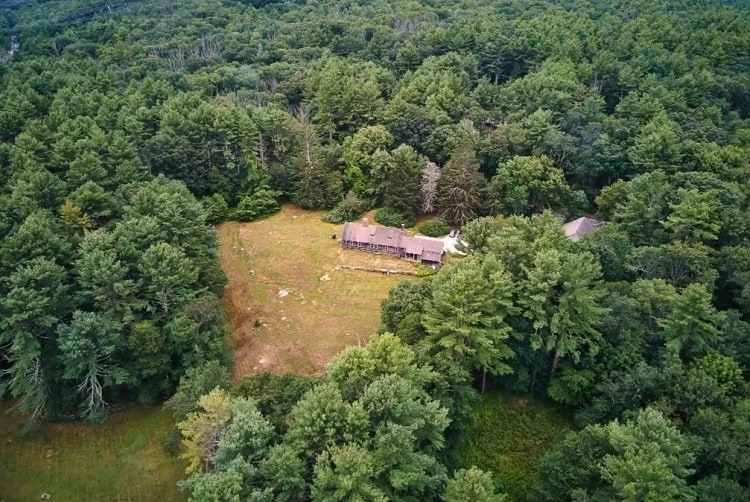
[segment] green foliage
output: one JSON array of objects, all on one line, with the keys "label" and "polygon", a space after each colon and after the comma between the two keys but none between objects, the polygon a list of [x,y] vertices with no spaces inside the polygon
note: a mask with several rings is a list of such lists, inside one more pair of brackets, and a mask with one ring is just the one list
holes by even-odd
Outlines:
[{"label": "green foliage", "polygon": [[442,170],[438,186],[438,197],[437,204],[441,216],[450,224],[461,226],[479,216],[483,205],[482,192],[487,182],[479,171],[473,144],[468,140],[463,140],[456,148],[451,156],[450,160]]},{"label": "green foliage", "polygon": [[482,253],[488,251],[489,238],[493,236],[497,230],[499,220],[487,217],[474,219],[462,227],[463,237],[456,248],[463,252],[471,252]]},{"label": "green foliage", "polygon": [[244,378],[237,391],[243,396],[251,398],[256,402],[259,409],[279,433],[284,433],[286,429],[288,416],[293,406],[298,402],[301,397],[317,383],[317,379],[310,377],[305,377],[289,373],[278,375],[270,373],[262,373]]},{"label": "green foliage", "polygon": [[[59,227],[48,212],[32,212],[0,247],[7,257],[19,251],[28,253],[25,259],[15,259],[17,263],[3,292],[4,343],[8,346],[9,379],[2,384],[35,418],[79,415],[95,421],[104,418],[109,402],[134,398],[148,403],[170,392],[196,351],[213,344],[212,358],[223,352],[223,322],[209,310],[219,307],[214,303],[203,316],[202,325],[191,325],[194,340],[180,339],[169,326],[186,315],[202,290],[201,278],[216,257],[215,237],[206,225],[203,210],[181,183],[160,178],[121,186],[117,197],[107,194],[107,204],[119,205],[118,219],[95,231],[86,231],[94,222],[69,200],[62,208]],[[51,274],[57,274],[60,284],[67,284],[67,299],[45,285]],[[99,207],[96,215],[103,220],[114,214]],[[61,275],[56,260],[71,268]],[[36,295],[44,293],[44,302]],[[88,182],[83,187],[96,188]]]},{"label": "green foliage", "polygon": [[176,424],[183,438],[183,447],[180,457],[188,462],[186,473],[190,474],[202,469],[209,469],[214,458],[219,444],[214,438],[224,435],[233,417],[232,404],[227,393],[218,387],[199,398],[197,404],[199,411],[188,413],[186,419]]},{"label": "green foliage", "polygon": [[234,218],[240,221],[252,221],[272,215],[279,210],[277,199],[281,192],[274,191],[267,188],[261,188],[248,195],[242,196],[237,206],[232,212]]},{"label": "green foliage", "polygon": [[417,366],[412,348],[388,333],[373,341],[367,348],[351,347],[333,361],[326,375],[300,396],[283,385],[290,378],[252,380],[243,387],[265,395],[267,404],[286,406],[297,398],[289,411],[284,432],[277,436],[271,423],[259,413],[254,400],[230,397],[218,388],[198,399],[202,411],[191,413],[179,426],[184,436],[184,456],[190,460],[190,472],[200,470],[181,484],[197,497],[210,492],[209,498],[228,495],[256,500],[297,495],[323,500],[359,496],[382,500],[420,496],[435,500],[446,481],[445,468],[436,457],[445,444],[443,434],[448,425],[447,410],[424,389],[436,376],[429,367]]},{"label": "green foliage", "polygon": [[707,478],[700,480],[695,487],[696,501],[701,502],[707,502],[719,499],[729,502],[741,502],[750,497],[750,490],[745,488],[734,480],[712,476]]},{"label": "green foliage", "polygon": [[429,266],[418,263],[416,263],[415,266],[417,277],[422,277],[422,278],[431,276],[437,274],[438,270],[435,266]]},{"label": "green foliage", "polygon": [[486,394],[479,405],[475,408],[471,429],[465,433],[459,451],[459,465],[467,467],[475,465],[486,472],[491,473],[497,487],[508,494],[508,500],[525,500],[531,490],[543,456],[550,449],[571,429],[571,423],[564,413],[538,400],[528,397],[521,398],[498,393],[493,391]]},{"label": "green foliage", "polygon": [[302,151],[304,159],[299,165],[297,173],[296,189],[293,200],[302,207],[308,209],[329,209],[333,207],[341,200],[344,193],[344,178],[340,170],[340,148],[336,145],[332,145],[326,148],[318,148],[312,145]]},{"label": "green foliage", "polygon": [[628,158],[640,171],[652,171],[658,169],[669,171],[679,170],[683,158],[682,131],[678,123],[668,118],[667,114],[663,112],[656,115],[652,120],[645,124],[635,138],[633,144],[627,151]]},{"label": "green foliage", "polygon": [[687,438],[659,412],[650,408],[638,412],[633,419],[623,423],[615,421],[603,426],[589,426],[581,432],[569,434],[542,462],[538,495],[548,500],[567,500],[573,496],[617,498],[623,500],[693,500],[695,495],[685,479],[694,471],[689,468],[693,460],[692,446]]},{"label": "green foliage", "polygon": [[454,475],[454,479],[449,480],[442,498],[446,502],[501,502],[507,499],[504,495],[496,494],[491,475],[475,467],[468,469],[459,469]]},{"label": "green foliage", "polygon": [[516,157],[498,166],[497,174],[492,178],[489,189],[493,197],[493,205],[497,211],[506,214],[532,214],[550,208],[559,208],[566,200],[570,191],[569,187],[565,181],[562,170],[556,168],[547,156],[539,157]]},{"label": "green foliage", "polygon": [[410,227],[414,226],[416,220],[414,217],[405,215],[389,207],[385,207],[376,211],[375,216],[375,221],[383,225],[397,228],[401,226]]},{"label": "green foliage", "polygon": [[192,287],[198,277],[197,271],[192,265],[189,259],[181,249],[166,243],[159,243],[150,246],[143,255],[138,265],[139,270],[143,277],[143,285],[142,290],[147,298],[148,305],[147,309],[160,315],[167,316],[174,310],[184,305],[192,296]]},{"label": "green foliage", "polygon": [[[409,404],[409,419],[443,421],[413,403],[439,401],[457,429],[472,397],[471,372],[503,364],[500,383],[568,403],[586,423],[616,419],[620,425],[649,405],[694,434],[699,450],[691,481],[699,498],[724,490],[734,497],[747,487],[745,407],[749,356],[750,287],[748,170],[750,99],[747,58],[750,18],[743,2],[635,1],[628,5],[582,0],[559,2],[383,2],[223,2],[140,2],[77,19],[71,2],[11,2],[3,27],[19,34],[22,48],[0,68],[0,339],[4,360],[0,387],[35,417],[103,416],[103,402],[159,399],[171,392],[187,368],[226,357],[220,298],[225,281],[218,267],[214,224],[229,217],[250,221],[274,213],[281,197],[308,209],[335,209],[331,221],[358,217],[366,200],[382,207],[378,220],[394,226],[412,223],[423,209],[465,229],[463,251],[477,256],[438,273],[429,292],[398,290],[383,308],[383,323],[412,343],[420,366],[441,373],[413,381],[390,380],[392,398]],[[445,472],[423,454],[416,432],[375,431],[369,439],[338,441],[381,421],[365,410],[365,401],[330,389],[316,398],[349,411],[332,443],[311,452],[283,442],[264,449],[264,461],[242,452],[223,462],[215,477],[201,473],[190,485],[196,499],[349,498],[434,499],[444,494]],[[602,428],[585,439],[598,460],[574,475],[593,482],[591,491],[551,492],[550,498],[690,498],[674,455],[635,446],[643,439],[628,426]],[[568,242],[553,215],[476,219],[489,213],[534,214],[548,207],[570,217],[583,213],[596,193],[599,216],[609,223],[578,243]],[[298,389],[293,383],[272,423],[279,431]],[[622,435],[632,447],[611,446],[606,453],[597,449],[604,433]],[[263,421],[245,408],[238,442]],[[366,380],[355,387],[385,399],[384,384]],[[421,487],[405,495],[386,478],[391,475]],[[673,431],[654,419],[650,424],[674,440]],[[393,454],[384,444],[412,445]],[[470,482],[468,471],[454,482]]]},{"label": "green foliage", "polygon": [[431,237],[441,237],[447,235],[451,230],[449,226],[443,220],[439,219],[431,219],[433,220],[428,220],[423,223],[419,225],[418,229],[421,234]]},{"label": "green foliage", "polygon": [[359,199],[354,193],[350,191],[335,208],[322,217],[323,222],[335,224],[341,224],[348,221],[353,221],[358,219],[371,207],[368,201]]},{"label": "green foliage", "polygon": [[331,135],[338,131],[352,131],[364,125],[372,125],[383,106],[382,96],[391,77],[386,70],[370,63],[353,64],[340,58],[331,57],[326,60],[321,68],[315,72],[310,81],[312,101],[316,110],[314,118],[324,132]]},{"label": "green foliage", "polygon": [[208,223],[216,224],[225,220],[229,214],[229,205],[221,194],[216,193],[209,197],[202,199],[201,202],[205,209]]},{"label": "green foliage", "polygon": [[390,290],[387,297],[381,304],[381,315],[382,325],[385,331],[392,332],[396,332],[399,326],[409,315],[416,314],[421,315],[424,310],[427,300],[431,298],[432,292],[431,283],[424,281],[422,282],[402,282]]},{"label": "green foliage", "polygon": [[[167,342],[166,334],[149,321],[143,321],[133,325],[127,339],[127,345],[133,356],[133,360],[131,372],[135,374],[137,379],[141,381],[160,375],[164,367],[168,367],[170,351]],[[138,398],[141,402],[150,403],[159,395],[169,389],[163,384],[152,389],[144,384]]]},{"label": "green foliage", "polygon": [[407,145],[401,145],[390,153],[388,158],[382,158],[377,161],[373,169],[373,182],[377,184],[376,192],[382,193],[383,205],[396,213],[402,214],[412,225],[422,206],[421,181],[422,170],[426,163],[426,159],[420,155],[411,147]]},{"label": "green foliage", "polygon": [[577,363],[584,350],[596,355],[601,337],[598,328],[602,319],[609,311],[598,304],[605,293],[599,284],[601,273],[598,263],[584,253],[563,255],[551,250],[537,254],[528,273],[527,282],[522,286],[527,294],[518,299],[521,307],[525,309],[524,316],[532,322],[535,331],[531,338],[531,348],[538,349],[543,346],[553,354],[551,371],[554,372],[561,358],[570,357]]},{"label": "green foliage", "polygon": [[591,206],[587,194],[582,190],[577,190],[568,193],[566,215],[570,219],[576,219],[589,213]]},{"label": "green foliage", "polygon": [[351,136],[346,137],[343,143],[342,159],[346,166],[344,174],[346,184],[358,197],[363,195],[368,191],[367,181],[372,174],[375,167],[376,152],[384,152],[393,143],[393,137],[382,125],[364,127]]},{"label": "green foliage", "polygon": [[215,388],[229,389],[230,383],[230,376],[226,368],[217,361],[208,361],[202,365],[189,368],[181,379],[176,391],[166,404],[167,408],[171,410],[175,419],[175,423],[180,422],[186,418],[188,414],[198,409],[198,398]]},{"label": "green foliage", "polygon": [[514,286],[512,277],[496,260],[489,258],[481,262],[476,259],[467,260],[441,270],[432,283],[432,298],[426,305],[422,320],[422,324],[436,350],[472,369],[478,369],[496,375],[509,374],[512,370],[505,360],[513,357],[514,353],[507,341],[512,331],[507,318],[515,313],[512,297]]},{"label": "green foliage", "polygon": [[103,387],[124,383],[126,375],[122,368],[112,364],[114,354],[118,347],[117,326],[111,321],[95,313],[75,311],[70,323],[58,326],[60,357],[63,367],[62,378],[71,382],[80,396],[81,416],[93,421],[104,420],[106,403],[103,394]]},{"label": "green foliage", "polygon": [[60,209],[60,219],[62,223],[72,235],[79,236],[83,235],[84,232],[92,228],[93,224],[90,217],[86,213],[82,212],[81,208],[74,205],[70,200],[67,200]]},{"label": "green foliage", "polygon": [[598,208],[597,215],[604,220],[611,220],[616,209],[628,192],[628,184],[619,178],[618,180],[602,189],[601,193],[597,196],[595,201]]},{"label": "green foliage", "polygon": [[729,357],[719,354],[713,353],[697,360],[695,365],[697,370],[709,376],[719,384],[726,392],[731,393],[739,388],[742,384],[742,370],[736,361]]},{"label": "green foliage", "polygon": [[677,194],[679,203],[670,205],[672,212],[663,223],[666,229],[672,232],[676,238],[689,242],[700,242],[716,240],[722,225],[719,213],[721,206],[716,193],[701,194],[694,190],[679,189]]}]

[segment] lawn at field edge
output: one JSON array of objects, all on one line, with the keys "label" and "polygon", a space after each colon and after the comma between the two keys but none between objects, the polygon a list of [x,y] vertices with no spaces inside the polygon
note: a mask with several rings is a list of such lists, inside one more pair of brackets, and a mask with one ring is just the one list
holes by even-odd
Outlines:
[{"label": "lawn at field edge", "polygon": [[40,500],[42,492],[50,493],[52,501],[184,501],[188,497],[176,488],[177,481],[184,477],[185,462],[169,456],[162,450],[162,439],[169,434],[173,425],[171,414],[158,408],[130,405],[113,413],[104,424],[76,423],[46,424],[38,431],[22,435],[24,417],[7,402],[0,404],[0,502]]},{"label": "lawn at field edge", "polygon": [[415,265],[395,257],[341,249],[339,239],[343,226],[321,222],[324,212],[303,210],[291,205],[284,205],[280,212],[267,219],[249,223],[227,222],[219,226],[221,264],[229,280],[223,300],[235,356],[235,378],[263,371],[281,372],[290,371],[304,375],[321,374],[328,362],[347,346],[366,344],[378,330],[380,323],[380,304],[392,287],[404,280],[417,280],[413,277],[337,269],[339,265],[365,266],[395,270],[413,271]]}]

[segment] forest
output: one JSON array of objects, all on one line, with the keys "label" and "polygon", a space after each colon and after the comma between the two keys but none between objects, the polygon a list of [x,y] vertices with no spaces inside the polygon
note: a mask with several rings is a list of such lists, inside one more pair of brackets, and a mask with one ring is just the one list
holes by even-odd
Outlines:
[{"label": "forest", "polygon": [[[487,387],[546,399],[574,415],[576,427],[545,455],[527,500],[740,501],[750,500],[750,5],[732,0],[341,0],[122,0],[0,0],[0,398],[14,400],[30,421],[106,420],[111,403],[167,403],[176,425],[172,448],[190,465],[181,486],[196,501],[386,500],[511,501],[489,471],[458,465],[456,450]],[[343,224],[376,207],[375,220],[386,225],[411,227],[426,214],[438,228],[463,228],[465,255],[424,280],[395,287],[381,306],[382,330],[368,346],[346,348],[319,377],[262,374],[231,383],[232,356],[220,300],[227,280],[218,263],[216,223],[264,219],[286,203],[326,212],[325,221]],[[607,222],[596,233],[575,243],[565,237],[559,221],[584,215]]]}]

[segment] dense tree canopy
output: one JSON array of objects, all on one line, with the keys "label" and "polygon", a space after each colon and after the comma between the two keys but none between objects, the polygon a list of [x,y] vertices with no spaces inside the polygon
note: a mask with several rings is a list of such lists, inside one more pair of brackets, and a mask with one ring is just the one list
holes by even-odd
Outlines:
[{"label": "dense tree canopy", "polygon": [[[34,417],[103,419],[109,402],[137,399],[149,403],[178,391],[172,402],[193,473],[184,484],[197,500],[500,500],[487,474],[474,469],[453,470],[450,458],[457,432],[469,426],[475,377],[514,392],[541,394],[570,409],[582,427],[548,454],[535,493],[541,500],[746,500],[750,486],[750,384],[750,11],[745,3],[713,0],[623,1],[568,0],[284,1],[113,2],[98,7],[88,0],[0,2],[0,396],[13,396]],[[229,218],[250,221],[270,215],[286,200],[311,209],[333,209],[327,220],[341,223],[377,206],[379,221],[414,224],[422,212],[437,214],[466,233],[460,247],[468,256],[421,283],[398,286],[382,305],[383,335],[368,347],[345,351],[320,379],[228,386],[221,300],[225,278],[218,266],[214,224]],[[566,239],[558,219],[585,214],[607,221],[596,233],[575,243]]]}]

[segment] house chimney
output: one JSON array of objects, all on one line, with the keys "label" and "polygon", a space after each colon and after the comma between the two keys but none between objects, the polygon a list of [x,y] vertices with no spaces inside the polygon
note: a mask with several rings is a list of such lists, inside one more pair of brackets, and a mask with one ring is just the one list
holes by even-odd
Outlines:
[{"label": "house chimney", "polygon": [[363,226],[367,227],[369,225],[369,221],[368,218],[363,218],[362,221]]},{"label": "house chimney", "polygon": [[405,226],[404,224],[401,224],[401,233],[402,235],[406,235],[406,231]]}]

